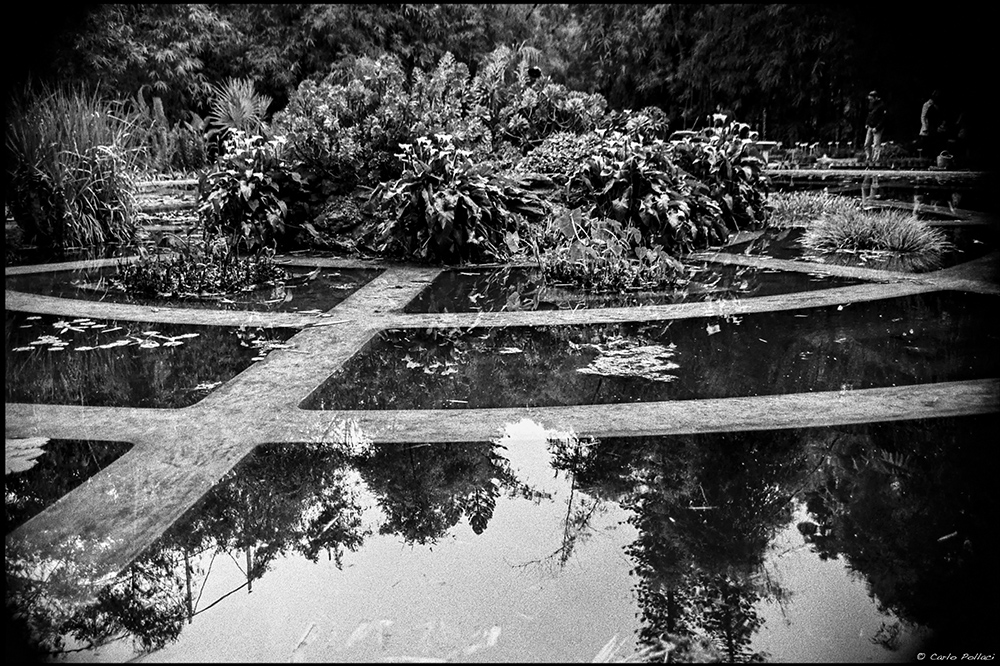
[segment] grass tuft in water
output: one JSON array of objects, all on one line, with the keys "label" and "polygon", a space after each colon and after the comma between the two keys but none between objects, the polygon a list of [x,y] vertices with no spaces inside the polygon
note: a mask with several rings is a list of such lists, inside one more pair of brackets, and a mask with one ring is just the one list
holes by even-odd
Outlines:
[{"label": "grass tuft in water", "polygon": [[907,212],[890,210],[867,211],[859,207],[853,210],[848,209],[829,214],[809,226],[799,243],[812,252],[885,252],[908,255],[908,264],[915,270],[929,270],[939,266],[941,255],[953,248],[943,233]]},{"label": "grass tuft in water", "polygon": [[855,199],[822,192],[774,192],[768,196],[768,207],[771,212],[767,222],[770,226],[779,228],[810,225],[814,222],[830,215],[846,214],[863,210],[861,202]]}]

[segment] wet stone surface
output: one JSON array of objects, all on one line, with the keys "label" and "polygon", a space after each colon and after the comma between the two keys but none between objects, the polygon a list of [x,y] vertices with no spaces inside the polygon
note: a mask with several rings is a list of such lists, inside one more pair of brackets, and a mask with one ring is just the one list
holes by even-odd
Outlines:
[{"label": "wet stone surface", "polygon": [[596,404],[716,398],[869,388],[993,377],[1000,369],[995,351],[1000,335],[988,322],[999,302],[995,296],[939,292],[916,296],[820,308],[641,324],[574,326],[394,330],[383,332],[301,404],[305,409],[423,409],[509,407]]}]

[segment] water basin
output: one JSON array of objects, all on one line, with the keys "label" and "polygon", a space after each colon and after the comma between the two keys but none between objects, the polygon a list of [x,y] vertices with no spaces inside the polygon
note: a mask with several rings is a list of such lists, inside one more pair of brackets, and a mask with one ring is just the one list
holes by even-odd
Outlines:
[{"label": "water basin", "polygon": [[308,267],[290,267],[291,280],[287,283],[221,297],[151,298],[135,296],[110,288],[106,280],[117,273],[117,267],[111,266],[14,275],[7,275],[5,282],[6,289],[57,297],[161,307],[168,306],[191,308],[288,312],[315,310],[327,310],[335,306],[382,272],[382,269],[355,268],[335,269],[312,269]]},{"label": "water basin", "polygon": [[[726,246],[722,250],[727,253],[769,257],[786,260],[809,260],[832,264],[858,266],[881,269],[922,272],[930,269],[921,265],[925,262],[907,261],[907,255],[880,253],[871,257],[861,253],[827,253],[812,255],[801,246],[799,242],[805,232],[805,227],[768,228],[758,238]],[[997,248],[997,234],[994,228],[984,225],[948,225],[936,227],[952,245],[952,249],[941,254],[934,270],[951,267],[984,256]]]},{"label": "water basin", "polygon": [[407,409],[529,407],[715,398],[866,388],[995,377],[1000,369],[996,351],[1000,333],[988,322],[1000,302],[996,296],[951,292],[936,292],[908,297],[789,311],[628,324],[454,329],[404,329],[383,331],[300,405],[307,409]]},{"label": "water basin", "polygon": [[5,401],[50,404],[177,408],[191,405],[289,339],[298,330],[284,328],[264,329],[87,319],[5,311]]}]

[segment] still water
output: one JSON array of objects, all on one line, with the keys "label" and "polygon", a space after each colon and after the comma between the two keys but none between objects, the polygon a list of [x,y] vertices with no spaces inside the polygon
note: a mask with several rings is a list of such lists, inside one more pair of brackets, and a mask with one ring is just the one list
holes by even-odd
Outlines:
[{"label": "still water", "polygon": [[908,297],[808,309],[632,324],[452,329],[407,329],[383,331],[302,403],[305,409],[417,409],[514,407],[617,403],[714,398],[857,389],[995,377],[1000,369],[997,352],[1000,332],[988,322],[1000,303],[996,296],[951,292],[936,292]]},{"label": "still water", "polygon": [[8,598],[23,607],[47,649],[72,649],[98,642],[104,647],[66,654],[69,661],[426,661],[607,661],[670,656],[733,661],[910,661],[918,650],[974,652],[990,648],[993,619],[978,603],[996,595],[996,459],[983,444],[1000,423],[993,415],[833,427],[647,438],[583,439],[524,420],[507,426],[491,443],[372,445],[357,430],[351,442],[276,444],[259,447],[87,608],[70,610],[51,604],[42,585],[26,585]]},{"label": "still water", "polygon": [[250,291],[228,294],[224,296],[150,297],[132,295],[111,286],[108,280],[117,274],[117,266],[96,268],[86,268],[6,276],[5,283],[7,289],[56,297],[150,306],[276,312],[299,312],[313,310],[326,310],[334,307],[379,274],[381,269],[354,268],[336,269],[311,269],[307,267],[290,267],[288,280]]},{"label": "still water", "polygon": [[176,408],[189,406],[205,397],[211,391],[285,343],[298,330],[285,328],[269,329],[136,322],[78,318],[5,311],[5,402],[107,406]]},{"label": "still water", "polygon": [[858,284],[860,280],[797,272],[785,272],[703,262],[693,262],[686,265],[684,277],[675,288],[655,291],[645,291],[598,293],[545,282],[539,269],[530,267],[493,269],[477,268],[446,270],[405,307],[405,313],[416,313],[572,309],[598,307],[629,307],[775,295]]}]

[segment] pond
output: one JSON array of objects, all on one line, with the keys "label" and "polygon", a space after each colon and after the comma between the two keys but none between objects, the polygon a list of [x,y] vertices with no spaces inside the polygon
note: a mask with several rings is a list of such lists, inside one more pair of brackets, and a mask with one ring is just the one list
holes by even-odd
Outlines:
[{"label": "pond", "polygon": [[180,408],[193,404],[273,350],[281,347],[297,330],[284,328],[266,329],[135,322],[64,317],[5,311],[5,402],[130,407]]},{"label": "pond", "polygon": [[383,331],[302,403],[305,409],[409,409],[531,407],[715,398],[871,388],[997,376],[1000,333],[989,322],[1000,301],[994,296],[944,291],[908,297],[797,310],[631,324],[453,329],[404,329]]},{"label": "pond", "polygon": [[113,266],[12,275],[5,278],[6,289],[57,297],[163,307],[168,306],[188,308],[288,312],[327,310],[335,306],[381,273],[383,269],[355,268],[333,269],[319,269],[308,267],[289,267],[291,276],[288,282],[242,293],[211,297],[165,298],[134,296],[112,288],[107,281],[117,273],[117,268]]},{"label": "pond", "polygon": [[[529,419],[510,424],[490,443],[393,444],[279,443],[260,446],[87,607],[71,610],[49,604],[45,585],[29,584],[11,593],[37,625],[48,627],[47,645],[75,649],[80,641],[108,641],[103,648],[67,654],[67,661],[125,661],[146,650],[155,661],[641,661],[695,656],[737,660],[876,662],[911,661],[916,651],[990,652],[993,618],[980,605],[996,593],[997,459],[985,445],[1000,424],[994,415],[817,428],[597,440],[546,430]],[[58,635],[66,627],[79,627],[77,639]]]},{"label": "pond", "polygon": [[595,307],[631,307],[645,305],[678,303],[781,294],[851,285],[861,281],[818,274],[776,271],[701,262],[688,264],[684,282],[674,289],[651,291],[592,293],[564,285],[546,284],[538,268],[528,267],[478,268],[446,270],[404,308],[404,312],[411,313],[573,309]]}]

